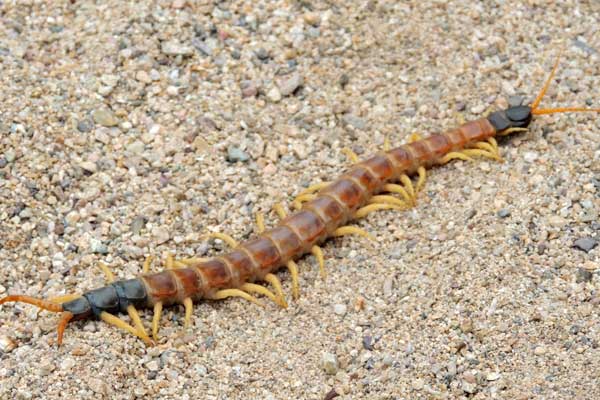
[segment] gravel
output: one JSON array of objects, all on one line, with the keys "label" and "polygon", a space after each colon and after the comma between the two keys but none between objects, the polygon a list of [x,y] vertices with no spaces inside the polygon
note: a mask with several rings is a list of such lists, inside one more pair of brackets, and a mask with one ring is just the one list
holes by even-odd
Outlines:
[{"label": "gravel", "polygon": [[[294,1],[162,2],[27,1],[0,4],[0,292],[49,298],[86,291],[106,284],[97,263],[104,262],[120,280],[139,275],[146,256],[153,256],[152,271],[161,270],[169,253],[179,258],[220,254],[227,246],[205,235],[220,230],[241,241],[254,235],[254,213],[262,211],[269,227],[279,220],[271,210],[276,201],[287,205],[302,188],[338,177],[349,165],[342,149],[353,148],[364,158],[380,150],[386,136],[393,145],[403,143],[413,131],[424,135],[455,127],[458,113],[467,120],[481,117],[490,110],[533,101],[564,42],[564,55],[542,107],[598,105],[600,81],[598,11],[592,2],[492,2]],[[98,321],[70,322],[61,348],[55,346],[58,316],[24,304],[0,306],[0,398],[313,399],[380,399],[473,398],[524,399],[599,398],[599,245],[600,177],[599,118],[589,114],[537,116],[529,131],[499,140],[504,161],[453,162],[430,171],[416,208],[402,212],[380,211],[354,223],[376,238],[373,242],[354,235],[325,242],[327,278],[321,280],[314,256],[299,259],[300,299],[292,300],[288,272],[278,272],[290,307],[282,310],[264,298],[265,309],[239,299],[197,303],[190,328],[183,329],[183,306],[165,307],[157,345],[149,348],[131,335]],[[150,327],[153,312],[142,310],[142,323]]]}]

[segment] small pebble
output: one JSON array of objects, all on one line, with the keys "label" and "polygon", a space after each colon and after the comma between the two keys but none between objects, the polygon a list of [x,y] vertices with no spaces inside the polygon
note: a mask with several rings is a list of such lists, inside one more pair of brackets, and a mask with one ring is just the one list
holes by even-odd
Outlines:
[{"label": "small pebble", "polygon": [[495,381],[499,379],[500,379],[501,375],[499,373],[495,372],[492,372],[486,375],[486,380],[489,381]]},{"label": "small pebble", "polygon": [[342,118],[344,122],[345,123],[355,128],[360,130],[364,130],[366,127],[366,123],[363,119],[349,113],[344,115]]},{"label": "small pebble", "polygon": [[477,115],[483,113],[485,110],[485,105],[481,104],[479,105],[478,105],[471,107],[470,112],[473,114]]},{"label": "small pebble", "polygon": [[170,40],[162,43],[161,47],[161,51],[166,55],[175,56],[179,55],[188,56],[192,55],[195,52],[193,47],[181,44],[179,41],[174,40]]},{"label": "small pebble", "polygon": [[107,254],[108,252],[108,247],[99,240],[95,238],[91,238],[90,241],[90,250],[94,253],[103,254]]},{"label": "small pebble", "polygon": [[86,119],[88,118],[78,121],[77,126],[78,131],[84,133],[90,132],[93,128],[94,126],[94,122],[90,119]]},{"label": "small pebble", "polygon": [[271,102],[275,103],[279,102],[282,98],[282,96],[278,88],[277,87],[273,87],[267,92],[266,96]]},{"label": "small pebble", "polygon": [[315,26],[319,24],[321,20],[320,16],[318,13],[314,12],[308,12],[304,14],[304,20],[307,24]]},{"label": "small pebble", "polygon": [[93,120],[98,124],[107,127],[112,127],[118,125],[119,121],[115,115],[112,111],[106,108],[101,108],[93,111],[92,116]]},{"label": "small pebble", "polygon": [[16,346],[16,343],[8,336],[4,335],[0,335],[0,350],[4,353],[8,353],[12,351]]},{"label": "small pebble", "polygon": [[303,77],[297,72],[283,78],[279,82],[279,91],[282,96],[288,96],[294,93],[304,82]]},{"label": "small pebble", "polygon": [[81,168],[85,170],[86,171],[93,173],[97,172],[97,164],[93,162],[88,161],[84,161],[79,164]]},{"label": "small pebble", "polygon": [[340,316],[344,316],[346,314],[347,310],[347,306],[344,304],[337,304],[335,305],[334,306],[334,313]]},{"label": "small pebble", "polygon": [[509,210],[507,209],[502,209],[498,211],[497,216],[500,218],[505,218],[510,216],[511,214]]},{"label": "small pebble", "polygon": [[541,346],[537,346],[534,350],[534,354],[538,356],[541,356],[546,354],[546,350],[545,347]]},{"label": "small pebble", "polygon": [[576,240],[573,245],[575,247],[586,252],[589,252],[597,246],[598,242],[597,240],[590,237],[584,237],[586,238],[581,238]]},{"label": "small pebble", "polygon": [[247,80],[246,81],[242,81],[241,86],[240,84],[243,99],[244,98],[253,97],[256,97],[258,93],[258,87],[255,81],[251,81]]},{"label": "small pebble", "polygon": [[337,372],[339,367],[337,358],[334,354],[325,352],[327,353],[323,353],[322,360],[322,367],[328,375],[335,375]]},{"label": "small pebble", "polygon": [[576,283],[589,282],[591,282],[593,278],[593,273],[584,268],[578,268],[576,274]]},{"label": "small pebble", "polygon": [[248,161],[251,157],[246,153],[237,147],[232,145],[228,147],[227,152],[227,161],[231,162],[231,163]]}]

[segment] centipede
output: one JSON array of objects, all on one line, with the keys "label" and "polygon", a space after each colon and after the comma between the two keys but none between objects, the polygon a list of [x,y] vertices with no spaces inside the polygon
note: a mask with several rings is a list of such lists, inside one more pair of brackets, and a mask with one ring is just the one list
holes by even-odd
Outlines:
[{"label": "centipede", "polygon": [[[105,265],[99,264],[108,279],[108,285],[80,294],[74,294],[52,299],[42,299],[14,293],[0,299],[0,305],[10,302],[23,302],[48,311],[61,314],[57,329],[57,345],[61,346],[66,326],[73,321],[96,318],[132,334],[148,345],[156,344],[163,307],[182,304],[185,310],[184,327],[190,326],[194,303],[204,300],[220,300],[231,297],[239,297],[264,307],[263,303],[256,295],[263,296],[281,307],[288,307],[280,280],[274,272],[285,267],[289,272],[293,299],[299,296],[299,270],[296,260],[309,253],[315,255],[322,277],[326,274],[324,257],[321,244],[331,237],[355,234],[370,238],[369,232],[347,223],[381,210],[406,210],[416,205],[418,195],[426,180],[426,169],[456,160],[470,161],[478,157],[502,161],[496,138],[527,131],[535,116],[573,112],[600,112],[600,108],[569,107],[543,108],[539,106],[551,83],[560,61],[560,52],[543,86],[531,104],[513,106],[493,112],[482,118],[461,124],[457,128],[423,138],[414,134],[406,144],[392,149],[387,138],[382,150],[361,162],[352,150],[345,151],[353,163],[337,180],[312,185],[301,192],[292,203],[294,211],[288,215],[282,204],[275,205],[274,210],[280,218],[280,222],[270,229],[265,229],[263,215],[257,214],[258,235],[241,243],[223,232],[211,235],[231,245],[231,250],[215,257],[178,259],[168,256],[165,270],[155,273],[149,273],[151,259],[147,258],[142,267],[143,273],[137,278],[115,281],[112,272]],[[143,308],[154,309],[150,334],[141,320],[138,310]],[[119,313],[129,315],[130,323],[119,317]]]}]

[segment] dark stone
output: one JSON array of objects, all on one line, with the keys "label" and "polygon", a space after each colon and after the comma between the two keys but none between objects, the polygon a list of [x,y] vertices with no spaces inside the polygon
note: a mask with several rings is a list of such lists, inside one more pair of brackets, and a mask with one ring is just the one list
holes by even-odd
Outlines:
[{"label": "dark stone", "polygon": [[85,133],[89,132],[93,129],[94,125],[94,122],[90,119],[82,119],[84,120],[80,120],[77,124],[77,128],[80,132]]},{"label": "dark stone", "polygon": [[591,282],[593,278],[593,274],[589,271],[583,268],[578,268],[576,274],[576,282],[578,283],[587,282]]},{"label": "dark stone", "polygon": [[573,247],[577,248],[586,252],[590,251],[596,247],[598,243],[598,241],[590,237],[584,237],[586,238],[581,238],[575,241],[573,245]]},{"label": "dark stone", "polygon": [[362,345],[363,343],[363,348],[370,351],[374,349],[374,345],[373,347],[374,342],[372,336],[367,335],[363,337]]}]

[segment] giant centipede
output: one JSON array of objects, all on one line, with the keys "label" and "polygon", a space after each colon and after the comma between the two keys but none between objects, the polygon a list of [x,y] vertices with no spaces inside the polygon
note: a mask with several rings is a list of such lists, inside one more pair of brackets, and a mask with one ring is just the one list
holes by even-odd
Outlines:
[{"label": "giant centipede", "polygon": [[[22,302],[31,304],[45,310],[62,314],[58,327],[57,344],[61,344],[66,326],[71,321],[97,318],[131,333],[150,345],[154,342],[147,333],[138,313],[137,308],[153,308],[152,337],[157,341],[158,327],[163,306],[181,304],[185,305],[185,326],[190,324],[194,302],[206,299],[217,300],[229,297],[240,297],[261,305],[260,301],[249,293],[265,295],[282,307],[287,307],[280,282],[274,272],[284,266],[289,269],[292,282],[293,297],[298,298],[298,269],[295,260],[310,252],[316,256],[320,266],[321,274],[325,274],[323,255],[319,245],[330,237],[351,234],[369,235],[360,228],[345,225],[350,221],[378,210],[393,209],[402,210],[415,206],[417,194],[425,181],[426,169],[455,159],[470,160],[474,157],[485,157],[501,160],[495,137],[526,131],[534,116],[567,112],[600,112],[597,108],[568,107],[544,109],[538,107],[548,88],[559,64],[559,56],[541,90],[531,105],[512,106],[440,134],[435,134],[392,149],[386,141],[384,150],[361,162],[355,154],[348,150],[349,157],[356,163],[334,182],[314,185],[303,191],[294,202],[296,211],[288,216],[280,204],[274,209],[282,219],[275,227],[265,230],[262,218],[256,218],[261,234],[240,244],[226,234],[214,234],[235,248],[231,251],[210,259],[167,259],[167,269],[157,273],[148,273],[150,259],[144,263],[142,275],[134,279],[114,281],[111,271],[101,265],[110,283],[106,286],[78,295],[70,295],[48,300],[15,294],[0,299],[0,305],[9,302]],[[116,316],[119,312],[129,314],[133,326]],[[275,293],[256,283],[262,281],[272,285]],[[416,185],[409,179],[413,175],[419,176]]]}]

